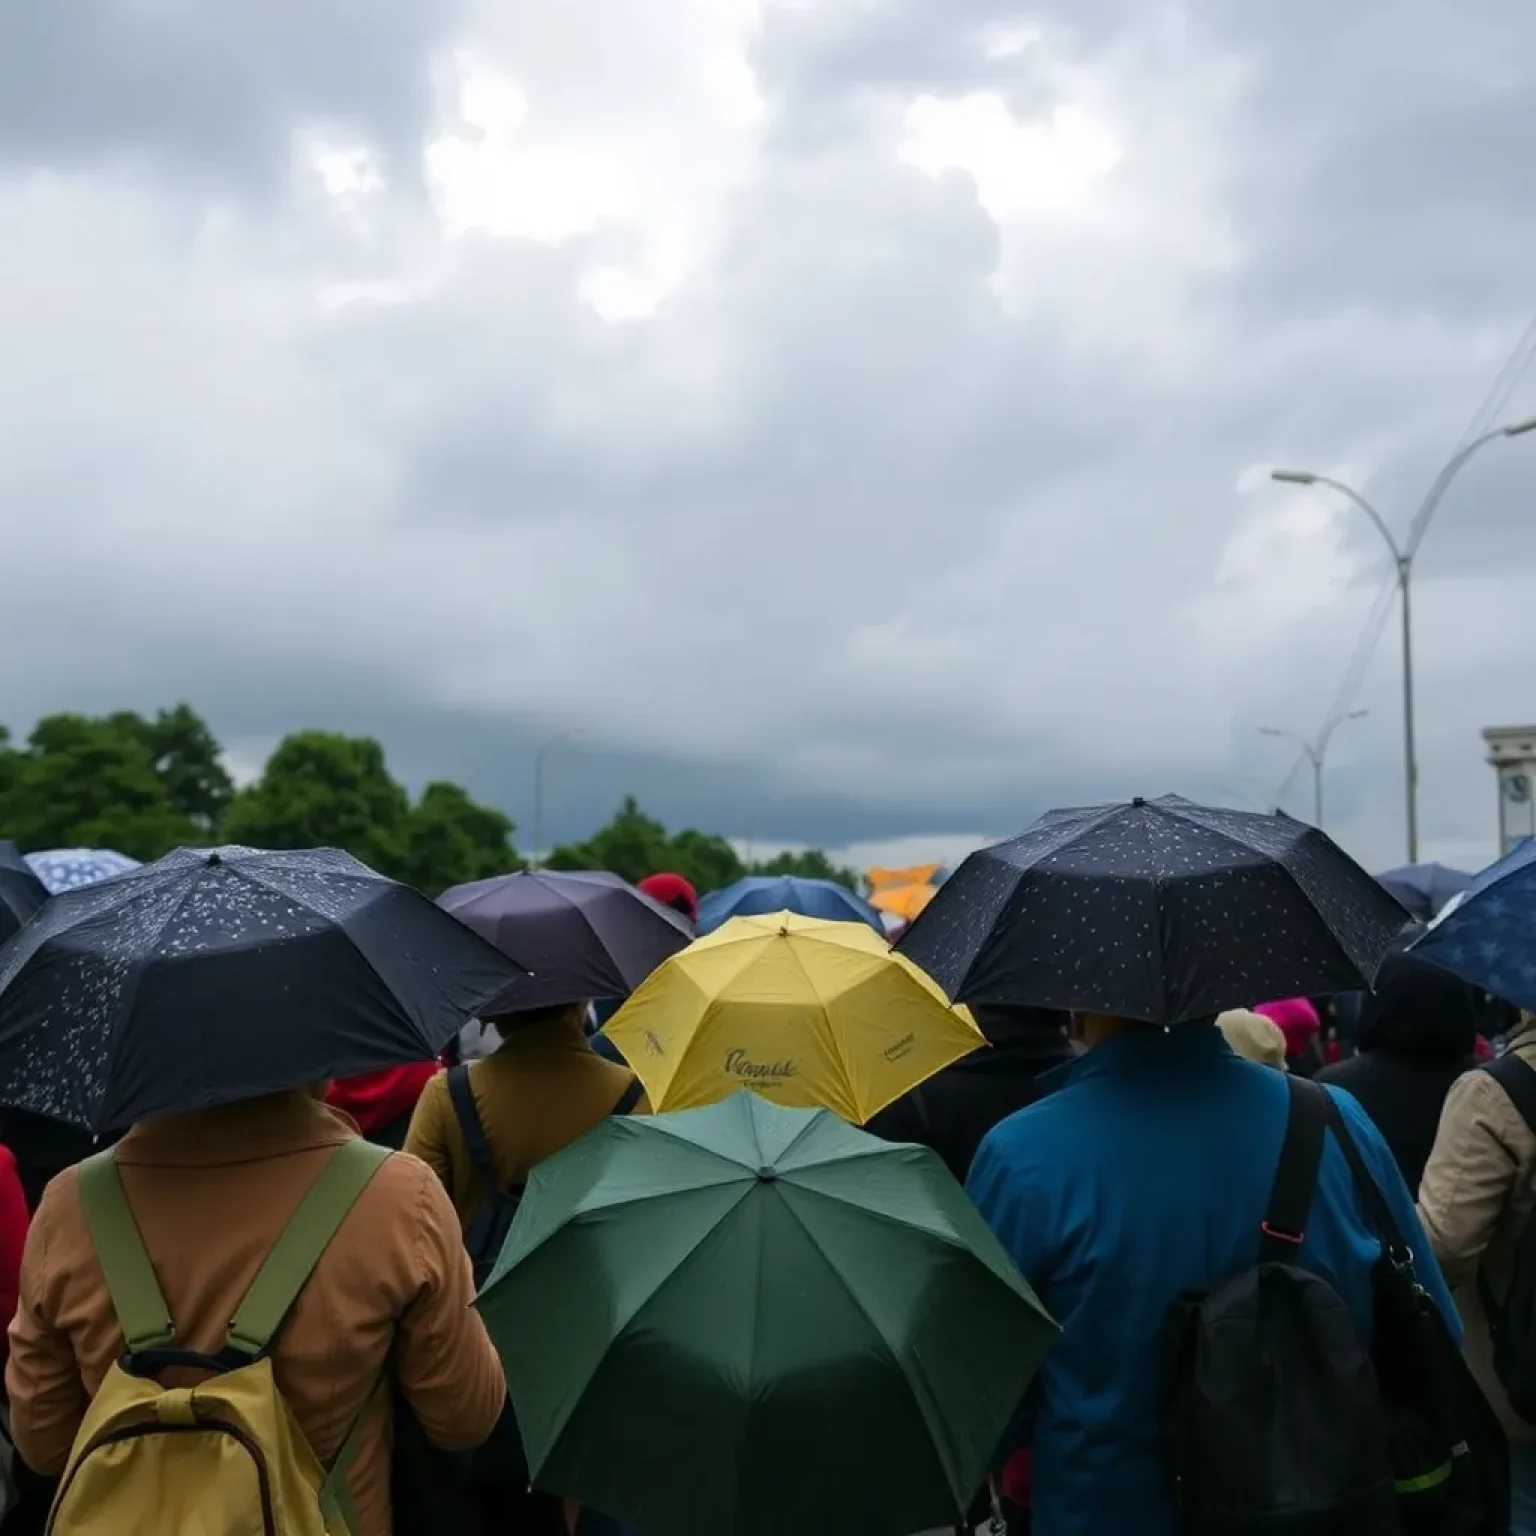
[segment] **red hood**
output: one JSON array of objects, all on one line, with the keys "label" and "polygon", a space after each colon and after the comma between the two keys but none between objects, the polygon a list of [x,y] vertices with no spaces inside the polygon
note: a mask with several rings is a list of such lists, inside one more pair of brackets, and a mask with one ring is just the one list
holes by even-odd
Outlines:
[{"label": "red hood", "polygon": [[326,1093],[326,1102],[350,1116],[365,1136],[380,1130],[413,1109],[426,1084],[440,1068],[438,1062],[430,1061],[374,1071],[332,1081]]},{"label": "red hood", "polygon": [[1255,1006],[1253,1011],[1268,1018],[1282,1029],[1286,1036],[1288,1055],[1299,1056],[1305,1052],[1320,1029],[1320,1020],[1314,1005],[1307,998],[1294,998],[1264,1003]]}]

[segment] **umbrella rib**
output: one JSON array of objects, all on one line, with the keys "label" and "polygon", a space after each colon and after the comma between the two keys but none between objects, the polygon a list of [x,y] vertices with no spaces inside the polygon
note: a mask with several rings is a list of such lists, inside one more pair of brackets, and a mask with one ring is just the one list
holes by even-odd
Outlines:
[{"label": "umbrella rib", "polygon": [[[931,1401],[932,1393],[913,1374],[903,1353],[886,1334],[841,1266],[833,1257],[790,1200],[784,1199],[783,1205],[830,1269],[836,1274],[847,1296],[885,1346],[908,1386],[913,1400],[935,1444],[945,1432],[943,1416]],[[949,1468],[941,1456],[934,1455],[957,1503],[957,1508],[963,1508],[971,1494],[956,1488],[950,1480]],[[821,1192],[795,1185],[797,1191],[815,1196]],[[861,1214],[884,1214],[869,1211],[869,1207],[857,1206]],[[914,1229],[927,1232],[926,1227]],[[906,1224],[897,1223],[907,1230]]]}]

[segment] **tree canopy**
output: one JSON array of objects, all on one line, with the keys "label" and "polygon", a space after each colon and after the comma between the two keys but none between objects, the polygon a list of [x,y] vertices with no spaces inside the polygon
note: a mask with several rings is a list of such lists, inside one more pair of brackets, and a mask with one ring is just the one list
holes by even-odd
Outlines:
[{"label": "tree canopy", "polygon": [[[392,775],[378,741],[310,728],[283,737],[256,781],[236,791],[211,728],[188,704],[181,703],[150,716],[122,710],[101,717],[62,712],[39,720],[22,746],[0,725],[0,833],[26,851],[73,846],[106,847],[147,861],[177,846],[237,842],[274,849],[338,845],[377,870],[435,895],[450,886],[526,867],[513,845],[514,822],[499,809],[478,802],[460,785],[443,780],[428,783],[416,798]],[[629,797],[585,842],[553,849],[545,863],[555,869],[605,868],[633,881],[662,869],[678,871],[704,893],[751,872],[832,879],[857,889],[855,873],[835,868],[820,850],[786,854],[748,867],[726,838],[687,827],[673,834]]]}]

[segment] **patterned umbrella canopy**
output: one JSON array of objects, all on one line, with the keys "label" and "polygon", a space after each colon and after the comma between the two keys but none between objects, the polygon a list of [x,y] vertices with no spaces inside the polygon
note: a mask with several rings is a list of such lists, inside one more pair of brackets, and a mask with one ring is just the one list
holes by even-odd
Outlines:
[{"label": "patterned umbrella canopy", "polygon": [[114,850],[83,848],[51,849],[25,855],[26,860],[51,894],[92,884],[140,867],[140,862]]}]

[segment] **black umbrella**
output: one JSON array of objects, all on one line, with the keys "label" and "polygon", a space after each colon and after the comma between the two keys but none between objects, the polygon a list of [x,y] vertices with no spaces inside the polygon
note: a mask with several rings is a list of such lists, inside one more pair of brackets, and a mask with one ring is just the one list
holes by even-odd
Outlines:
[{"label": "black umbrella", "polygon": [[48,898],[47,890],[12,841],[0,839],[0,942],[6,940],[29,920]]},{"label": "black umbrella", "polygon": [[177,850],[157,862],[96,885],[61,892],[0,955],[0,1102],[96,1130],[431,1057],[522,969],[411,888],[389,881],[339,850],[267,851],[230,847]]},{"label": "black umbrella", "polygon": [[1404,920],[1404,912],[1369,875],[1319,831],[1288,817],[1203,807],[1171,795],[1157,800],[1050,813],[1017,838],[969,856],[897,946],[959,1001],[1067,1008],[1166,1023],[1206,1017],[1224,1009],[1287,997],[1366,988]]},{"label": "black umbrella", "polygon": [[485,1010],[490,1015],[588,1000],[627,997],[661,962],[688,945],[694,935],[687,919],[611,873],[536,871],[501,876],[449,889],[438,900],[446,910],[507,953],[516,954],[533,972],[514,981]]}]

